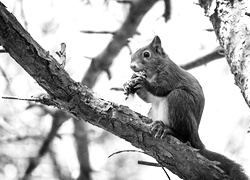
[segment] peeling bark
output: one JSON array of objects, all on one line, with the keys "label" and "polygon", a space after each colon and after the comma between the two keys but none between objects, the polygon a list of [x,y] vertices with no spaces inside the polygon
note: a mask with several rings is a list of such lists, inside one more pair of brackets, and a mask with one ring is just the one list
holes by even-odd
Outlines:
[{"label": "peeling bark", "polygon": [[249,1],[245,0],[234,0],[236,1],[228,0],[216,0],[216,5],[215,9],[210,9],[213,6],[209,6],[205,3],[200,5],[203,7],[214,13],[210,15],[210,19],[213,25],[216,34],[220,44],[224,49],[226,58],[228,63],[235,78],[235,84],[239,87],[244,98],[248,106],[250,107],[250,79],[249,81],[250,73],[250,22],[250,17],[246,15],[248,12],[249,5]]}]

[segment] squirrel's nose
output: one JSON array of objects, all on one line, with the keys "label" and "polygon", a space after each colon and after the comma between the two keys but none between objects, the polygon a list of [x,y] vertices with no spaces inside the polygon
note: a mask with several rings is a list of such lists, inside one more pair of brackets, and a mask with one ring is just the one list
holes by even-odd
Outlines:
[{"label": "squirrel's nose", "polygon": [[130,65],[130,68],[134,71],[138,71],[138,65],[136,63],[132,62]]}]

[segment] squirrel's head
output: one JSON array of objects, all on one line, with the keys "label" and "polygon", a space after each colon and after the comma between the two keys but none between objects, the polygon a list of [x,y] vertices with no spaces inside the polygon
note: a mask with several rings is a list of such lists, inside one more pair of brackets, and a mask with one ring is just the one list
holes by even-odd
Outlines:
[{"label": "squirrel's head", "polygon": [[143,71],[146,73],[147,77],[151,77],[152,76],[159,71],[161,71],[162,68],[161,68],[164,64],[165,59],[167,55],[165,53],[161,45],[161,41],[159,37],[157,36],[155,36],[152,42],[148,45],[138,50],[132,55],[131,60],[130,68],[134,71],[136,72]]}]

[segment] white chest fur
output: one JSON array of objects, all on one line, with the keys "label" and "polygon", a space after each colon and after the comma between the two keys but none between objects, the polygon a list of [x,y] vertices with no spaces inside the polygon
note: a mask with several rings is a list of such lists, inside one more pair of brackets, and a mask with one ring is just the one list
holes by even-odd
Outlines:
[{"label": "white chest fur", "polygon": [[153,121],[162,121],[167,125],[171,125],[169,124],[168,113],[168,102],[166,97],[158,97],[153,95],[149,93],[148,94],[149,102],[150,102],[152,106],[150,111],[148,115]]}]

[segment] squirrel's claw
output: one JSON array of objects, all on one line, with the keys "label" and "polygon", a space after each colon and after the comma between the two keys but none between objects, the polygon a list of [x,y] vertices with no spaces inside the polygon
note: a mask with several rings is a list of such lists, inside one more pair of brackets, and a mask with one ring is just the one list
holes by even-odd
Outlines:
[{"label": "squirrel's claw", "polygon": [[151,125],[151,130],[150,128],[152,135],[156,138],[161,138],[162,135],[165,127],[164,123],[161,121],[154,121]]},{"label": "squirrel's claw", "polygon": [[167,126],[161,121],[154,121],[151,125],[151,134],[156,138],[158,138],[162,139],[166,137],[166,135],[174,135],[174,133],[172,129],[171,129]]}]

